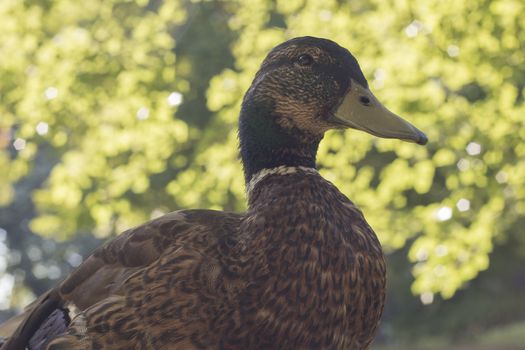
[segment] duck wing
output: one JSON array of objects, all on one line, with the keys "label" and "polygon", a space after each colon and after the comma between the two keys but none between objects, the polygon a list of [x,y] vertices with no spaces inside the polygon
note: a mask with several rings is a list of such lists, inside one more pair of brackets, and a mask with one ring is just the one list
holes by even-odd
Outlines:
[{"label": "duck wing", "polygon": [[60,284],[40,297],[20,316],[2,326],[4,334],[18,324],[17,330],[9,334],[10,338],[1,350],[23,349],[28,346],[33,349],[86,349],[99,348],[118,349],[161,348],[169,344],[170,349],[190,349],[200,343],[205,348],[213,339],[213,334],[207,334],[206,330],[214,320],[213,313],[219,318],[226,317],[237,293],[243,288],[243,283],[229,268],[228,260],[233,256],[241,215],[209,210],[186,210],[168,214],[125,232],[101,246]]}]

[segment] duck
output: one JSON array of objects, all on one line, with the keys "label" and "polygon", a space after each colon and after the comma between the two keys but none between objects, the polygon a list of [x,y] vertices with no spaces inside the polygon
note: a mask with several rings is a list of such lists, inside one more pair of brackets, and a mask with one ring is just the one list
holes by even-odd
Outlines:
[{"label": "duck", "polygon": [[373,340],[381,318],[385,301],[386,272],[384,256],[379,240],[359,209],[333,184],[321,176],[316,167],[317,149],[326,132],[335,129],[357,129],[379,137],[398,139],[424,145],[428,141],[424,133],[383,106],[372,93],[356,58],[346,49],[331,40],[313,37],[297,37],[282,43],[271,50],[263,61],[243,99],[239,119],[239,148],[247,192],[247,212],[239,213],[192,209],[172,212],[124,232],[99,247],[75,270],[60,283],[27,307],[23,313],[0,327],[0,334],[8,337],[1,350],[123,349],[367,349]]}]

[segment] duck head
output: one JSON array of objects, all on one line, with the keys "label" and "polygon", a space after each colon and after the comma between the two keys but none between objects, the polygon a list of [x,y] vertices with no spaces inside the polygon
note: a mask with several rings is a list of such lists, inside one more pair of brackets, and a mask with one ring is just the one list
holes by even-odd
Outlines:
[{"label": "duck head", "polygon": [[330,40],[311,37],[300,37],[285,42],[272,49],[263,62],[243,100],[239,124],[240,149],[247,182],[259,170],[283,165],[294,166],[315,167],[315,157],[319,143],[326,131],[332,129],[352,128],[364,131],[376,136],[386,138],[395,138],[424,145],[428,141],[424,133],[383,106],[372,93],[356,59],[349,51]]}]

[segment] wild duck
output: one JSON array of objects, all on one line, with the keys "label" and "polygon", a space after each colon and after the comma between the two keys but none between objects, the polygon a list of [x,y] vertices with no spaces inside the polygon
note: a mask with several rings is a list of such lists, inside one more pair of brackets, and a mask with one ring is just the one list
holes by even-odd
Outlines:
[{"label": "wild duck", "polygon": [[240,152],[247,187],[248,211],[240,214],[208,210],[183,210],[171,213],[124,232],[99,248],[61,283],[28,306],[23,314],[0,327],[0,334],[10,336],[3,349],[366,349],[374,337],[383,309],[385,294],[385,264],[380,243],[358,208],[331,183],[323,178],[316,169],[316,152],[325,132],[331,129],[355,128],[384,138],[396,138],[424,145],[428,140],[423,133],[385,108],[372,94],[357,61],[351,53],[332,41],[313,37],[301,37],[284,42],[273,49],[264,60],[243,100],[239,123]]}]

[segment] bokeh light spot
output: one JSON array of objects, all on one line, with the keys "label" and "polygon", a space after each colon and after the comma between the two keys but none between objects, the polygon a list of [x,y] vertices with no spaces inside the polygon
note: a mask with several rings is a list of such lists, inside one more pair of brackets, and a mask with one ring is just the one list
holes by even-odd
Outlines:
[{"label": "bokeh light spot", "polygon": [[179,106],[183,101],[183,97],[181,93],[177,92],[172,92],[168,97],[168,104],[173,107]]}]

